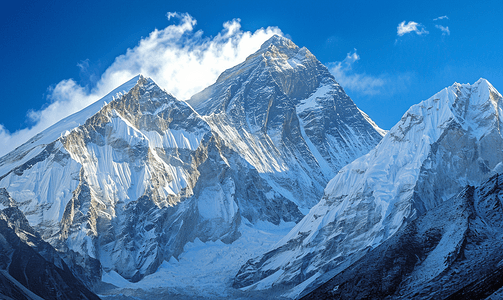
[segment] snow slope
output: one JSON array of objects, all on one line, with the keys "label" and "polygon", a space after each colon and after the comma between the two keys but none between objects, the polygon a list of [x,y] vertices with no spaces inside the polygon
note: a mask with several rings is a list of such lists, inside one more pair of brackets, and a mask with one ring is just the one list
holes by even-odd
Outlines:
[{"label": "snow slope", "polygon": [[43,151],[44,146],[51,143],[56,140],[61,136],[84,123],[88,118],[96,113],[106,104],[126,93],[137,83],[140,75],[138,75],[115,89],[105,96],[82,110],[67,117],[41,132],[22,145],[4,156],[0,158],[0,174],[5,174],[15,167],[24,163],[38,154]]}]

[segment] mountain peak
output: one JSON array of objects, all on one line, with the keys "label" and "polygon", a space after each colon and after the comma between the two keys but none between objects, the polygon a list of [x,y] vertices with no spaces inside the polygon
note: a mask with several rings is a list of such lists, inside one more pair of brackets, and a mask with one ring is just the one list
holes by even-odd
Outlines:
[{"label": "mountain peak", "polygon": [[300,48],[289,39],[285,37],[277,35],[273,35],[273,36],[263,43],[260,49],[267,49],[273,46],[278,47],[276,48],[292,49],[296,49]]},{"label": "mountain peak", "polygon": [[[221,132],[230,144],[240,145],[239,152],[246,146],[247,160],[259,171],[265,173],[284,172],[288,170],[299,170],[309,180],[315,177],[314,184],[308,183],[307,193],[314,192],[314,196],[307,194],[299,198],[310,201],[321,197],[324,185],[344,165],[373,148],[383,136],[376,131],[376,127],[356,106],[334,79],[327,69],[305,48],[300,48],[287,38],[276,35],[267,40],[258,51],[251,55],[242,63],[223,72],[215,83],[187,101],[199,114],[210,120],[215,132]],[[231,136],[226,131],[229,124],[236,128],[236,134]],[[267,151],[257,151],[257,145],[267,145]],[[313,201],[304,206],[308,207],[314,205]],[[366,139],[358,139],[360,133]],[[352,141],[350,146],[346,141]],[[295,153],[290,152],[290,147]]]},{"label": "mountain peak", "polygon": [[[444,89],[429,99],[421,103],[410,108],[409,111],[419,111],[423,107],[435,107],[439,110],[444,111],[443,115],[437,113],[438,116],[448,116],[459,123],[461,127],[472,132],[476,136],[480,137],[496,127],[499,129],[502,115],[501,110],[503,98],[499,92],[485,79],[481,78],[472,84],[462,84],[456,83],[449,87]],[[444,122],[451,122],[448,117]]]},{"label": "mountain peak", "polygon": [[283,72],[285,68],[289,69],[299,64],[291,64],[292,61],[287,61],[296,57],[297,57],[296,61],[302,61],[303,56],[309,60],[318,62],[316,58],[305,47],[299,48],[297,45],[287,38],[278,35],[274,35],[262,44],[259,50],[248,56],[244,62],[233,68],[227,70],[222,73],[222,76],[232,70],[245,68],[262,63],[262,62],[267,61],[266,66],[273,64],[279,67]]},{"label": "mountain peak", "polygon": [[[277,85],[281,93],[293,99],[302,99],[306,98],[313,93],[319,86],[322,80],[333,80],[333,77],[325,66],[324,67],[306,47],[300,48],[287,38],[277,35],[273,35],[270,39],[263,43],[260,49],[256,52],[247,57],[245,61],[238,65],[226,70],[220,75],[215,84],[207,88],[198,94],[194,95],[187,102],[199,112],[205,114],[206,110],[218,111],[227,107],[228,102],[226,96],[218,100],[213,97],[209,94],[227,95],[226,90],[239,91],[238,86],[248,83],[252,83],[259,79],[255,84],[263,83],[267,85]],[[210,102],[203,102],[210,99]],[[233,86],[231,90],[228,89]]]},{"label": "mountain peak", "polygon": [[499,93],[487,79],[483,78],[479,78],[477,81],[472,84],[466,83],[464,84],[456,82],[451,86],[453,87],[473,89],[476,88],[480,90],[485,90],[499,94]]},{"label": "mountain peak", "polygon": [[155,81],[151,78],[142,74],[138,74],[138,75],[131,79],[130,82],[136,82],[135,86],[132,88],[143,88],[148,90],[156,88],[159,89],[161,89]]},{"label": "mountain peak", "polygon": [[483,86],[489,88],[495,89],[494,88],[490,82],[486,79],[481,77],[482,78],[480,78],[472,85]]},{"label": "mountain peak", "polygon": [[153,80],[153,79],[140,73],[131,80],[136,80],[137,84],[145,85],[156,84]]}]

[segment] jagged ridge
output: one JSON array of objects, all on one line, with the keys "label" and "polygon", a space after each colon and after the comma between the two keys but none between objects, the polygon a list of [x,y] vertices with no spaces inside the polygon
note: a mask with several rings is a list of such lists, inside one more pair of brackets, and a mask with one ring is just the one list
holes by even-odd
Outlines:
[{"label": "jagged ridge", "polygon": [[503,287],[501,279],[503,256],[500,250],[503,246],[503,205],[502,201],[503,175],[497,174],[476,188],[469,186],[457,195],[422,215],[408,224],[394,236],[367,254],[354,264],[302,299],[384,299],[484,299]]}]

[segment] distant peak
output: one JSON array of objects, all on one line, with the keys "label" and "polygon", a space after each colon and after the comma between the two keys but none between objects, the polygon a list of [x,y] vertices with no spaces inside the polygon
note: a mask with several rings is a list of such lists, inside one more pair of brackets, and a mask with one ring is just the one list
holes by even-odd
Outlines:
[{"label": "distant peak", "polygon": [[291,41],[291,40],[282,36],[275,34],[270,38],[262,44],[261,49],[266,49],[272,46],[277,46],[275,47],[279,48],[295,49],[300,48]]},{"label": "distant peak", "polygon": [[493,87],[489,81],[484,78],[480,78],[472,85],[474,86],[478,86],[479,88],[481,87],[485,89],[489,90]]},{"label": "distant peak", "polygon": [[477,85],[482,83],[485,84],[490,84],[490,82],[484,78],[480,78],[473,84]]},{"label": "distant peak", "polygon": [[453,85],[453,87],[484,87],[489,88],[493,86],[491,84],[487,79],[483,78],[479,78],[477,81],[472,84],[467,83],[465,84],[460,83],[456,82]]}]

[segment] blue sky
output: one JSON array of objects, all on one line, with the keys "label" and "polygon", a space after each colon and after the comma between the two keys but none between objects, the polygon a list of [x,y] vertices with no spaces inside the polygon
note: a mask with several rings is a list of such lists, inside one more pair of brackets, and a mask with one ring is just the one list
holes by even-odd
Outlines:
[{"label": "blue sky", "polygon": [[[498,90],[503,90],[503,1],[424,1],[281,1],[29,1],[21,0],[2,3],[0,11],[0,67],[0,86],[2,90],[0,117],[0,144],[12,146],[71,112],[95,100],[123,78],[136,71],[155,72],[155,63],[181,65],[184,60],[166,60],[166,55],[174,54],[187,59],[187,65],[192,66],[212,81],[219,67],[235,63],[271,33],[281,32],[299,46],[305,46],[323,63],[327,65],[357,105],[384,129],[390,129],[410,106],[423,100],[455,82],[472,83],[481,77],[488,79]],[[169,66],[164,66],[162,80],[153,78],[180,98],[209,83],[192,75],[197,84],[183,81],[181,71],[170,72]],[[206,58],[194,61],[194,53],[206,53]],[[210,53],[215,45],[222,48],[214,53]],[[164,49],[162,53],[156,50],[158,46]],[[174,33],[183,30],[179,37]],[[234,49],[226,49],[229,43]]]}]

